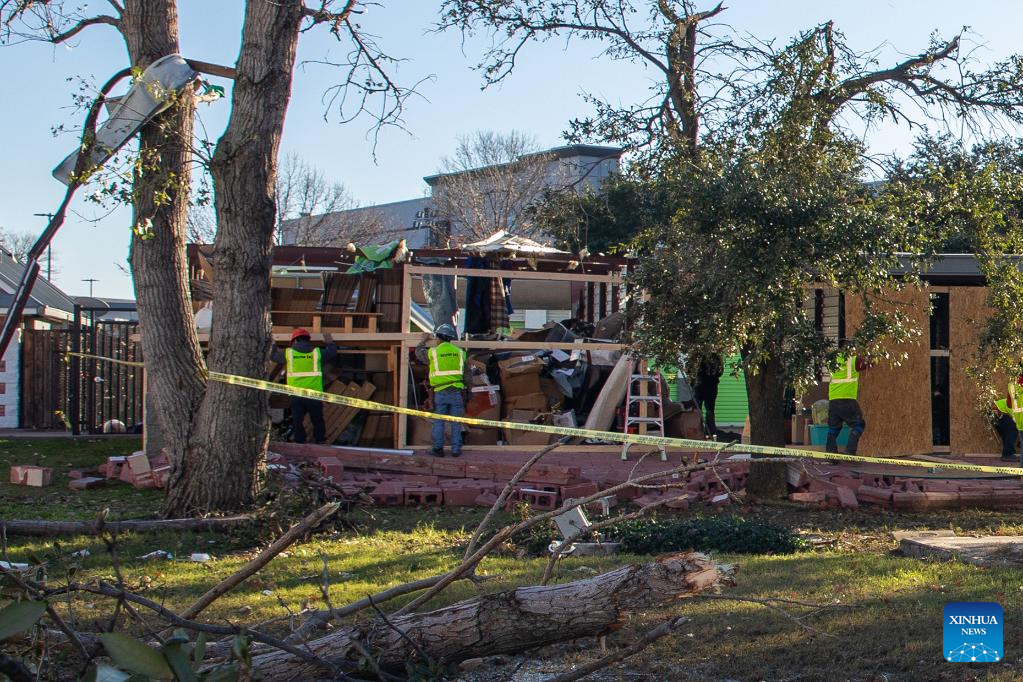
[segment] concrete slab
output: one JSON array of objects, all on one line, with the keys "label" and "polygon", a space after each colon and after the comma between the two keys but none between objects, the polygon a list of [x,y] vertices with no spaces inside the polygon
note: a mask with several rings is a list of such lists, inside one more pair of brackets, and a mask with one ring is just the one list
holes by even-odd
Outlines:
[{"label": "concrete slab", "polygon": [[957,559],[965,563],[982,566],[1023,567],[1023,536],[949,537],[942,537],[917,535],[901,538],[899,551],[906,555],[920,558]]}]

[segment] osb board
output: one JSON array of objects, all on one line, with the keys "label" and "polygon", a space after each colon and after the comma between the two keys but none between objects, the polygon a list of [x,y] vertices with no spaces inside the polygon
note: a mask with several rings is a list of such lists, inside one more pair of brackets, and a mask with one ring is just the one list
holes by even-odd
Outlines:
[{"label": "osb board", "polygon": [[[874,303],[881,310],[900,310],[912,319],[923,335],[910,342],[892,346],[890,350],[893,357],[905,352],[908,357],[898,366],[887,360],[881,360],[861,374],[859,385],[859,400],[866,422],[866,429],[860,441],[858,454],[871,456],[928,454],[932,452],[933,445],[930,386],[930,362],[928,334],[930,301],[928,291],[910,288],[903,291],[885,292],[883,301]],[[863,305],[858,296],[846,294],[846,329],[849,336],[853,335],[864,319]]]},{"label": "osb board", "polygon": [[[950,449],[953,456],[971,453],[998,453],[1001,448],[1000,442],[988,419],[989,408],[980,401],[982,389],[966,371],[972,362],[979,343],[979,334],[990,312],[986,299],[988,291],[987,287],[951,287],[949,301],[950,330]],[[1006,383],[1003,377],[995,386],[1003,387]],[[1004,387],[999,394],[1004,393]]]}]

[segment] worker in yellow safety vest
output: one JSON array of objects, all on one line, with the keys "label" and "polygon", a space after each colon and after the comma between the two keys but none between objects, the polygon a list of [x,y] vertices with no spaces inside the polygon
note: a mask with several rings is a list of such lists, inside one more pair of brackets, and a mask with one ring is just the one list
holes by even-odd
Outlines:
[{"label": "worker in yellow safety vest", "polygon": [[[324,333],[324,338],[328,343],[323,349],[313,346],[310,334],[306,329],[296,328],[292,333],[290,347],[283,351],[275,347],[271,354],[273,361],[285,364],[286,382],[289,386],[323,392],[324,387],[323,372],[324,363],[333,362],[337,355],[337,347],[328,333]],[[307,414],[313,426],[315,443],[324,443],[326,439],[326,430],[323,411],[323,403],[317,399],[292,395],[290,402],[294,443],[306,443],[306,434],[304,423]]]},{"label": "worker in yellow safety vest", "polygon": [[[435,334],[440,343],[429,349],[425,340],[416,346],[416,356],[419,361],[429,366],[429,383],[433,398],[433,412],[437,414],[456,416],[464,415],[465,405],[463,393],[470,384],[470,372],[465,351],[450,343],[458,337],[453,326],[446,323],[436,327]],[[445,431],[445,421],[434,419],[432,426],[432,455],[440,457],[444,457]],[[451,454],[455,457],[460,456],[462,449],[462,424],[451,423]]]},{"label": "worker in yellow safety vest", "polygon": [[1016,447],[1020,432],[1023,428],[1023,373],[1016,380],[1008,384],[1006,398],[995,402],[995,409],[1000,415],[996,424],[996,428],[1002,440],[1002,451],[1001,460],[1008,462],[1013,462],[1017,460]]},{"label": "worker in yellow safety vest", "polygon": [[[870,364],[858,357],[854,353],[841,349],[831,369],[829,383],[828,432],[825,450],[830,453],[838,453],[837,439],[844,424],[849,426],[850,434],[846,447],[846,454],[856,454],[859,440],[866,426],[862,411],[858,402],[858,387],[860,372],[868,368]],[[843,341],[839,349],[846,347]]]}]

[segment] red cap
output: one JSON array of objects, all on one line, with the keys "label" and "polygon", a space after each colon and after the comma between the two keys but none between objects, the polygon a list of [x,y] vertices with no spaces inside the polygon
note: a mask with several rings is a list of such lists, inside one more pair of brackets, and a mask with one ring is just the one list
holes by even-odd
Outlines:
[{"label": "red cap", "polygon": [[302,328],[296,328],[292,333],[291,338],[292,342],[299,338],[304,337],[310,337],[310,333],[306,329]]}]

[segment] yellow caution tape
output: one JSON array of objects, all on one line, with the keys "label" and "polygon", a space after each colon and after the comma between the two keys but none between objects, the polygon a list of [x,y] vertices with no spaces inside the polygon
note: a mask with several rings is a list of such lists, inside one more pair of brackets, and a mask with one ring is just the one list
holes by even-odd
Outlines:
[{"label": "yellow caution tape", "polygon": [[[240,376],[210,371],[206,374],[210,380],[280,394],[300,397],[367,410],[379,411],[490,428],[497,428],[542,433],[570,437],[701,451],[715,451],[727,449],[730,453],[745,453],[771,457],[803,458],[824,460],[917,467],[958,471],[972,471],[1017,476],[1023,476],[1023,469],[1012,467],[921,461],[909,459],[870,457],[767,446],[712,443],[708,441],[594,430],[579,428],[450,416],[376,402]],[[143,367],[145,363],[121,360],[82,353],[70,352],[66,355],[131,366]]]}]

